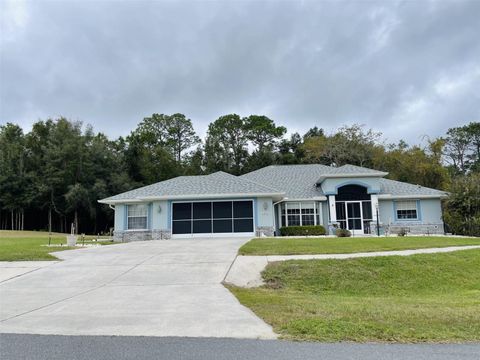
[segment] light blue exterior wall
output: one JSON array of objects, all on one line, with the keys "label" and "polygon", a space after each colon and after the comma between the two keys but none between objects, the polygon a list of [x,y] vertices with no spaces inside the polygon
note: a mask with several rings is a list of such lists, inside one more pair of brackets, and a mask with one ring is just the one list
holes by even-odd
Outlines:
[{"label": "light blue exterior wall", "polygon": [[114,223],[114,230],[117,231],[121,231],[125,230],[126,226],[125,222],[126,212],[125,214],[126,208],[126,206],[122,204],[117,204],[116,206],[115,204]]},{"label": "light blue exterior wall", "polygon": [[345,185],[358,185],[363,186],[367,188],[368,193],[380,193],[380,183],[379,178],[365,177],[360,177],[358,178],[331,178],[325,179],[321,185],[323,191],[325,195],[334,195],[338,194],[338,188]]},{"label": "light blue exterior wall", "polygon": [[443,221],[442,216],[442,212],[441,203],[440,199],[424,199],[420,201],[420,205],[422,217],[422,221],[426,223],[440,223]]},{"label": "light blue exterior wall", "polygon": [[[274,227],[273,212],[273,203],[272,198],[227,198],[225,199],[192,199],[180,200],[185,202],[192,201],[223,201],[240,200],[242,199],[254,201],[254,221],[256,226],[269,227]],[[148,212],[148,219],[149,229],[156,230],[162,230],[171,229],[171,213],[172,203],[171,199],[149,203]],[[126,215],[127,204],[117,204],[115,207],[115,222],[114,227],[117,231],[121,230],[122,231],[127,230],[126,227],[127,222]],[[266,209],[264,208],[264,204],[267,204]]]},{"label": "light blue exterior wall", "polygon": [[273,208],[273,203],[272,198],[257,198],[256,206],[257,210],[257,214],[256,225],[263,227],[274,227]]},{"label": "light blue exterior wall", "polygon": [[385,224],[389,224],[394,222],[395,220],[393,209],[393,201],[391,200],[379,200],[379,219],[380,223]]},{"label": "light blue exterior wall", "polygon": [[168,213],[169,215],[169,206],[168,201],[156,201],[152,203],[152,230],[158,230],[169,229]]},{"label": "light blue exterior wall", "polygon": [[417,200],[417,207],[418,219],[397,219],[396,214],[395,200],[379,200],[379,210],[380,220],[383,224],[402,223],[408,224],[413,223],[438,224],[443,222],[442,217],[441,199],[415,199],[413,198],[409,200]]}]

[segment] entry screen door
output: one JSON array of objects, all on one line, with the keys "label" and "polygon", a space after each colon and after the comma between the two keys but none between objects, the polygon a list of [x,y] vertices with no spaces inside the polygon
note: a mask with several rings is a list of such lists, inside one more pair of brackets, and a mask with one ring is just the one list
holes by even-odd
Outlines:
[{"label": "entry screen door", "polygon": [[348,228],[350,230],[362,230],[362,224],[361,203],[359,202],[347,202],[346,204],[347,208],[347,212]]}]

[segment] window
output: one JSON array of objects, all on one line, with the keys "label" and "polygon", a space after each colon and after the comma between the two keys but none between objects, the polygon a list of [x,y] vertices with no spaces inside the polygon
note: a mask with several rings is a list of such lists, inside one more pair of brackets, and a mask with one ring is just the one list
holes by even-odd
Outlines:
[{"label": "window", "polygon": [[147,204],[135,204],[133,205],[128,205],[127,214],[127,230],[140,229],[147,229]]},{"label": "window", "polygon": [[319,223],[319,213],[314,202],[286,202],[281,204],[281,222],[282,226],[300,226],[315,225]]},{"label": "window", "polygon": [[288,203],[287,206],[287,216],[288,226],[297,226],[301,225],[300,218],[300,204],[298,203]]},{"label": "window", "polygon": [[315,204],[313,203],[302,203],[301,207],[302,223],[303,226],[310,225],[315,225]]},{"label": "window", "polygon": [[410,200],[408,201],[397,201],[396,204],[396,211],[397,219],[400,220],[416,219],[418,218],[417,209],[417,202],[414,200]]}]

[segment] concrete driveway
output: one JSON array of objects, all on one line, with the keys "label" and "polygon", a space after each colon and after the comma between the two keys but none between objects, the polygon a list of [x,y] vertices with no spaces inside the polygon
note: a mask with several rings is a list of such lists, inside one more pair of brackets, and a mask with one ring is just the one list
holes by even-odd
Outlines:
[{"label": "concrete driveway", "polygon": [[62,260],[0,283],[0,332],[75,335],[122,335],[257,338],[276,338],[272,329],[248,309],[240,304],[232,294],[221,284],[239,248],[248,238],[232,239],[197,239],[139,242],[60,252],[54,254]]}]

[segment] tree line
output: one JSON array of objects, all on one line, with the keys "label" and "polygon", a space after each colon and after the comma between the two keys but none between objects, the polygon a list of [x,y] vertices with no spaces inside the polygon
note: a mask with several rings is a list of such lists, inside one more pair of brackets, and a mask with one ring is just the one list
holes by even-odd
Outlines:
[{"label": "tree line", "polygon": [[445,203],[444,219],[450,231],[461,234],[480,234],[480,123],[476,122],[449,129],[444,136],[436,138],[426,137],[425,145],[409,145],[404,140],[394,144],[386,143],[381,133],[357,124],[342,127],[330,134],[315,125],[304,134],[294,133],[288,136],[286,127],[278,125],[271,119],[262,115],[240,116],[236,114],[225,115],[210,123],[204,142],[195,132],[191,120],[181,113],[171,115],[155,114],[143,119],[129,135],[112,140],[82,123],[62,118],[37,121],[26,134],[19,125],[8,123],[0,127],[0,229],[29,229],[68,232],[72,222],[80,233],[108,233],[113,223],[113,212],[106,205],[98,204],[97,200],[138,187],[182,175],[208,174],[219,170],[238,175],[274,164],[290,164],[317,163],[334,166],[350,164],[378,169],[389,173],[388,178],[449,191],[451,195]]}]

